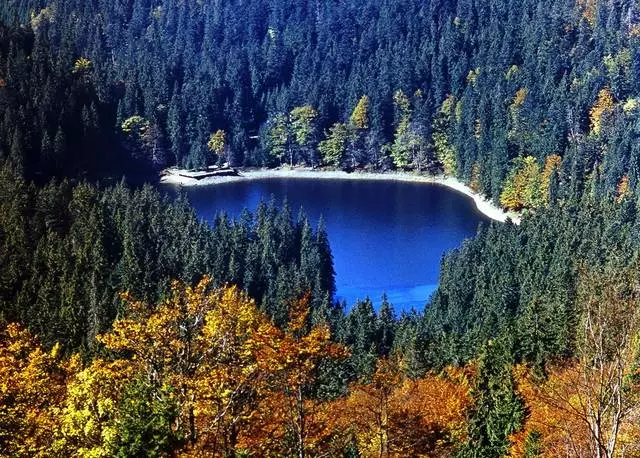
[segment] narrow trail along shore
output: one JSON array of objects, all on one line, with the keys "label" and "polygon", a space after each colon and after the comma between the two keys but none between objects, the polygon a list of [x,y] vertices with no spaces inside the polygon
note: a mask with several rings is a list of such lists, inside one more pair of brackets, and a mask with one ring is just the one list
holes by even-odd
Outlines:
[{"label": "narrow trail along shore", "polygon": [[508,218],[515,224],[520,224],[521,219],[519,214],[505,211],[480,194],[475,192],[468,186],[455,178],[441,175],[420,175],[403,172],[388,172],[382,173],[333,171],[325,170],[316,170],[305,168],[279,169],[239,169],[237,175],[211,176],[199,179],[188,176],[189,172],[181,169],[172,168],[164,171],[161,183],[187,187],[196,186],[207,186],[225,183],[276,178],[367,180],[382,180],[410,182],[432,184],[444,186],[461,193],[473,199],[477,209],[486,216],[496,221],[505,222]]}]

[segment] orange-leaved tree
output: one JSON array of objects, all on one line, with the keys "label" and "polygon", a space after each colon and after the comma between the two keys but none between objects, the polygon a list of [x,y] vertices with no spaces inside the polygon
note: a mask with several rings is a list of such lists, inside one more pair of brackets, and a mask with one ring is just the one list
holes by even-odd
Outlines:
[{"label": "orange-leaved tree", "polygon": [[551,367],[547,380],[539,381],[522,368],[518,370],[519,389],[527,405],[529,413],[524,430],[513,437],[512,456],[525,456],[533,450],[544,457],[561,456],[591,456],[599,458],[611,458],[619,456],[637,456],[640,452],[640,374],[638,370],[638,333],[640,329],[640,316],[639,309],[640,291],[636,267],[585,271],[580,276],[578,295],[581,316],[578,326],[575,358],[569,362]]},{"label": "orange-leaved tree", "polygon": [[265,391],[261,397],[258,412],[252,417],[252,425],[241,438],[246,447],[262,456],[296,456],[300,458],[317,455],[334,447],[335,431],[327,406],[314,396],[320,364],[327,359],[342,359],[348,356],[347,349],[331,341],[329,329],[326,325],[313,326],[309,324],[310,298],[308,294],[298,300],[292,301],[290,305],[289,322],[285,331],[272,326],[262,326],[254,337],[257,353],[256,361],[266,378],[262,387]]},{"label": "orange-leaved tree", "polygon": [[455,445],[464,439],[466,428],[466,412],[471,402],[470,386],[468,370],[448,368],[441,374],[429,374],[418,380],[403,379],[400,363],[393,359],[380,359],[371,381],[353,384],[346,399],[337,401],[335,411],[341,417],[338,423],[353,434],[359,450],[365,456],[389,457],[412,456],[450,456]]}]

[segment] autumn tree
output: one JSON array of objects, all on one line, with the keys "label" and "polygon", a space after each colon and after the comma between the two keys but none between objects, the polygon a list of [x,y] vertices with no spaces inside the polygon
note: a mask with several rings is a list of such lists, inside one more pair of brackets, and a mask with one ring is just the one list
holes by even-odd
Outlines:
[{"label": "autumn tree", "polygon": [[589,113],[591,132],[596,135],[599,135],[601,131],[602,123],[606,116],[610,114],[613,110],[614,104],[614,98],[611,91],[607,86],[606,88],[601,89],[596,100]]},{"label": "autumn tree", "polygon": [[[541,207],[543,202],[542,190],[542,175],[537,160],[532,156],[526,156],[518,161],[518,163],[510,175],[506,179],[500,198],[500,203],[506,208],[512,210],[519,210],[523,208],[528,208],[533,209]],[[555,166],[550,161],[549,168],[550,168],[549,177]]]},{"label": "autumn tree", "polygon": [[559,155],[552,154],[546,158],[543,169],[541,173],[540,186],[540,196],[545,206],[547,206],[552,203],[553,196],[552,195],[552,190],[554,174],[558,175],[562,159]]},{"label": "autumn tree", "polygon": [[629,196],[631,192],[629,180],[628,175],[624,175],[619,181],[617,187],[616,198],[616,202],[620,203],[627,197]]},{"label": "autumn tree", "polygon": [[66,396],[62,410],[62,448],[67,456],[76,457],[92,456],[99,457],[108,457],[113,455],[118,439],[117,421],[118,417],[118,407],[124,389],[129,379],[135,376],[135,369],[129,360],[108,361],[97,359],[83,369],[77,371],[69,381],[67,387]]},{"label": "autumn tree", "polygon": [[621,270],[616,269],[582,273],[578,290],[578,303],[581,314],[578,330],[577,345],[578,367],[581,377],[574,386],[582,401],[580,417],[587,423],[590,434],[589,446],[592,456],[611,458],[618,452],[625,449],[625,438],[629,437],[628,432],[640,414],[640,386],[636,379],[638,351],[637,340],[640,323],[639,308],[640,292],[636,266]]},{"label": "autumn tree", "polygon": [[357,416],[348,416],[347,424],[354,428],[359,450],[366,456],[389,457],[394,449],[395,442],[399,439],[394,436],[392,429],[392,415],[399,407],[392,396],[395,390],[400,384],[402,380],[400,371],[396,362],[385,359],[380,359],[370,382],[354,384],[350,388],[350,394],[346,402],[346,412],[358,412]]},{"label": "autumn tree", "polygon": [[634,268],[616,269],[608,268],[602,271],[582,271],[578,290],[578,303],[581,313],[576,344],[576,358],[553,366],[549,370],[549,378],[541,382],[523,368],[519,369],[519,390],[525,400],[529,411],[524,430],[513,437],[512,456],[525,456],[527,439],[536,434],[541,456],[591,456],[601,458],[632,455],[639,453],[640,428],[636,425],[640,412],[640,384],[637,378],[637,339],[640,322],[638,308],[638,280]]},{"label": "autumn tree", "polygon": [[213,133],[212,133],[207,144],[208,148],[216,157],[220,159],[225,159],[229,164],[230,160],[230,149],[227,143],[227,139],[226,132],[220,129]]},{"label": "autumn tree", "polygon": [[365,137],[370,127],[370,101],[368,96],[365,95],[360,98],[351,115],[347,124],[348,136],[347,153],[348,159],[352,168],[356,167],[365,161],[363,157],[366,153]]},{"label": "autumn tree", "polygon": [[75,75],[79,75],[83,76],[92,71],[93,67],[93,62],[85,57],[80,57],[75,61],[71,71]]},{"label": "autumn tree", "polygon": [[271,326],[263,326],[253,338],[257,354],[256,363],[265,375],[265,396],[261,397],[260,407],[251,420],[250,434],[244,434],[242,440],[246,447],[264,454],[268,451],[286,456],[295,456],[301,458],[315,455],[330,444],[334,432],[329,424],[327,406],[314,396],[314,388],[321,362],[328,359],[343,359],[348,355],[345,348],[332,342],[327,325],[310,326],[309,294],[290,304],[289,323],[284,331]]},{"label": "autumn tree", "polygon": [[115,321],[112,331],[98,338],[108,349],[124,356],[134,369],[154,390],[155,399],[165,395],[168,388],[177,405],[177,414],[173,429],[186,440],[184,452],[198,456],[204,449],[213,450],[215,454],[233,456],[236,450],[238,431],[255,408],[254,399],[260,372],[256,362],[255,338],[253,334],[263,327],[260,332],[267,333],[273,327],[262,313],[258,311],[253,301],[234,287],[212,288],[210,280],[206,277],[193,288],[174,283],[171,297],[154,309],[125,295],[129,313],[128,317]]},{"label": "autumn tree", "polygon": [[405,381],[394,393],[394,404],[400,408],[392,414],[392,430],[398,439],[392,448],[398,456],[450,456],[460,443],[464,442],[467,436],[467,414],[472,402],[471,383],[473,372],[473,367],[460,368],[448,367],[440,374],[430,373],[419,379]]},{"label": "autumn tree", "polygon": [[0,452],[3,456],[24,457],[36,457],[51,456],[62,453],[59,442],[59,434],[61,423],[59,412],[65,397],[66,378],[73,369],[62,361],[60,349],[57,345],[48,351],[42,348],[36,338],[17,324],[10,324],[0,335]]},{"label": "autumn tree", "polygon": [[349,119],[350,124],[354,127],[359,130],[364,130],[369,129],[370,125],[370,100],[367,95],[363,95],[359,100],[354,109]]},{"label": "autumn tree", "polygon": [[469,371],[449,368],[441,374],[430,374],[418,379],[405,379],[402,374],[402,361],[387,358],[378,360],[376,370],[370,379],[351,384],[347,398],[334,402],[333,409],[339,417],[338,425],[354,435],[360,453],[364,456],[390,457],[395,456],[445,456],[452,453],[456,445],[466,438],[466,414],[471,402]]}]

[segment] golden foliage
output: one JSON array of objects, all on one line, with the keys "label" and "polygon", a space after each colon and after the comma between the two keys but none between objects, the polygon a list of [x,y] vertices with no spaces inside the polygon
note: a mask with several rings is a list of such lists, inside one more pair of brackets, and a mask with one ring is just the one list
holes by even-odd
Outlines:
[{"label": "golden foliage", "polygon": [[226,131],[220,129],[213,133],[212,133],[207,143],[208,149],[220,157],[224,157],[225,153],[226,143]]},{"label": "golden foliage", "polygon": [[350,387],[350,393],[348,398],[334,402],[334,410],[339,418],[338,423],[343,430],[350,430],[355,437],[360,453],[364,456],[393,457],[414,456],[441,456],[451,452],[456,444],[463,440],[465,435],[465,413],[471,402],[470,387],[467,375],[464,371],[457,369],[449,369],[440,375],[428,375],[421,379],[411,380],[402,378],[397,362],[384,359],[378,362],[377,368],[370,382],[355,384]]},{"label": "golden foliage", "polygon": [[59,414],[64,397],[66,378],[71,367],[63,364],[60,358],[58,345],[48,352],[41,348],[37,340],[27,331],[15,324],[10,324],[0,338],[0,435],[1,453],[5,456],[26,457],[53,456],[58,446],[57,440],[60,423]]},{"label": "golden foliage", "polygon": [[545,163],[542,171],[542,175],[541,179],[540,188],[541,197],[545,205],[548,205],[550,200],[551,180],[554,171],[559,171],[562,159],[559,155],[553,154],[545,158]]},{"label": "golden foliage", "polygon": [[136,373],[141,374],[155,387],[170,386],[175,387],[179,411],[176,427],[183,431],[191,451],[209,448],[220,450],[235,448],[234,432],[251,414],[254,407],[252,399],[259,368],[256,362],[256,343],[254,334],[272,326],[251,300],[236,287],[211,288],[211,280],[207,276],[193,288],[174,283],[171,297],[154,310],[146,304],[133,300],[128,294],[122,295],[130,310],[129,317],[114,322],[112,331],[97,338],[109,349],[127,356]]},{"label": "golden foliage", "polygon": [[608,458],[640,455],[640,382],[637,364],[638,352],[638,332],[640,328],[640,315],[638,308],[637,267],[622,270],[590,272],[581,272],[577,294],[581,317],[577,326],[576,356],[573,360],[549,368],[547,380],[539,380],[522,366],[516,369],[515,374],[519,391],[526,404],[529,413],[522,431],[512,437],[511,456],[525,456],[527,438],[538,435],[538,447],[543,457],[568,456],[594,456]]},{"label": "golden foliage", "polygon": [[629,179],[628,175],[624,175],[618,183],[617,188],[617,193],[616,200],[618,203],[624,200],[628,196],[629,196],[631,191],[630,186]]},{"label": "golden foliage", "polygon": [[364,95],[359,100],[350,117],[350,124],[356,128],[361,130],[368,129],[370,120],[369,121],[370,113],[369,115],[370,100],[368,96]]},{"label": "golden foliage", "polygon": [[479,192],[480,190],[480,165],[477,163],[475,163],[472,168],[471,178],[470,180],[469,187],[475,192]]},{"label": "golden foliage", "polygon": [[86,74],[93,69],[93,65],[92,61],[84,57],[81,57],[75,61],[72,69],[72,73],[81,75]]},{"label": "golden foliage", "polygon": [[591,132],[596,135],[599,135],[602,127],[602,121],[605,116],[613,111],[614,103],[613,95],[608,87],[606,87],[599,91],[598,97],[592,108],[591,108],[589,113]]},{"label": "golden foliage", "polygon": [[207,276],[193,288],[175,282],[167,299],[153,306],[123,293],[126,315],[114,322],[111,330],[97,337],[110,357],[96,358],[84,368],[78,355],[63,363],[57,347],[45,352],[28,332],[13,324],[0,337],[0,434],[3,455],[33,456],[110,457],[122,446],[122,417],[126,391],[137,380],[149,388],[152,400],[168,396],[176,409],[166,421],[178,439],[172,446],[174,456],[339,456],[355,440],[363,456],[446,456],[465,435],[465,412],[471,401],[467,371],[453,369],[417,380],[404,379],[399,361],[381,359],[370,383],[354,383],[346,397],[327,403],[314,395],[321,365],[348,357],[347,349],[332,341],[328,327],[310,325],[309,294],[289,303],[289,323],[283,330],[275,326],[244,293],[234,286],[215,287]]},{"label": "golden foliage", "polygon": [[[532,209],[541,207],[545,203],[548,198],[549,181],[544,185],[539,165],[535,157],[531,156],[526,156],[520,160],[510,175],[506,179],[500,198],[500,202],[503,207],[512,210],[520,210],[524,208],[528,208]],[[553,165],[560,159],[554,156],[546,166],[550,167],[547,171],[550,177],[553,170],[557,165]],[[546,189],[547,195],[545,196],[541,191]]]},{"label": "golden foliage", "polygon": [[122,391],[126,383],[133,375],[133,366],[129,361],[123,360],[112,362],[103,361],[98,359],[85,369],[75,374],[68,384],[65,403],[61,413],[63,438],[61,442],[61,448],[65,451],[65,455],[75,457],[111,457],[112,446],[117,436],[116,417],[118,405]]},{"label": "golden foliage", "polygon": [[523,105],[528,95],[528,89],[526,88],[521,88],[517,90],[512,102],[512,106],[515,107],[519,107]]},{"label": "golden foliage", "polygon": [[[597,456],[593,446],[593,436],[588,423],[589,409],[593,406],[594,398],[600,390],[598,378],[585,377],[584,366],[576,361],[551,368],[548,379],[542,382],[537,378],[524,366],[518,366],[515,371],[519,394],[525,402],[528,413],[523,429],[511,437],[510,457],[526,457],[527,440],[534,435],[538,436],[538,446],[541,458],[552,458],[560,456]],[[640,425],[636,422],[639,417],[636,415],[623,423],[619,433],[619,449],[626,449],[627,456],[637,456],[640,437]],[[621,451],[612,456],[624,456]]]},{"label": "golden foliage", "polygon": [[261,327],[253,337],[256,347],[256,362],[264,376],[259,405],[251,419],[248,429],[251,433],[241,435],[240,442],[245,449],[253,450],[261,456],[266,456],[271,453],[275,456],[296,456],[317,455],[325,448],[330,446],[335,432],[326,405],[309,396],[309,388],[316,379],[319,365],[324,360],[345,358],[348,354],[345,348],[331,341],[329,330],[326,326],[309,327],[308,318],[310,297],[307,295],[290,304],[289,324],[285,332],[271,325]]},{"label": "golden foliage", "polygon": [[592,27],[595,25],[596,12],[597,8],[597,0],[576,0],[576,5],[581,11],[583,16]]}]

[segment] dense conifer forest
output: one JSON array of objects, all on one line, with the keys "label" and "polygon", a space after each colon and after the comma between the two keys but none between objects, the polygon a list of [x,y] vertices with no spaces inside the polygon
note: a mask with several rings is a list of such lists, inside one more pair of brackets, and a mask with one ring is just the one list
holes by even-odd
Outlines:
[{"label": "dense conifer forest", "polygon": [[[9,0],[0,5],[0,456],[299,456],[615,457],[640,456],[640,211],[640,5],[632,0],[326,0],[217,1],[213,0]],[[337,302],[331,251],[324,226],[285,206],[268,203],[234,221],[222,214],[210,225],[199,220],[184,198],[171,201],[150,186],[132,187],[120,177],[151,176],[169,165],[192,168],[227,163],[233,166],[304,166],[351,170],[400,171],[452,175],[505,208],[523,212],[521,225],[492,223],[443,259],[438,290],[423,310],[397,315],[386,299],[377,311],[369,299],[347,307]]]}]

